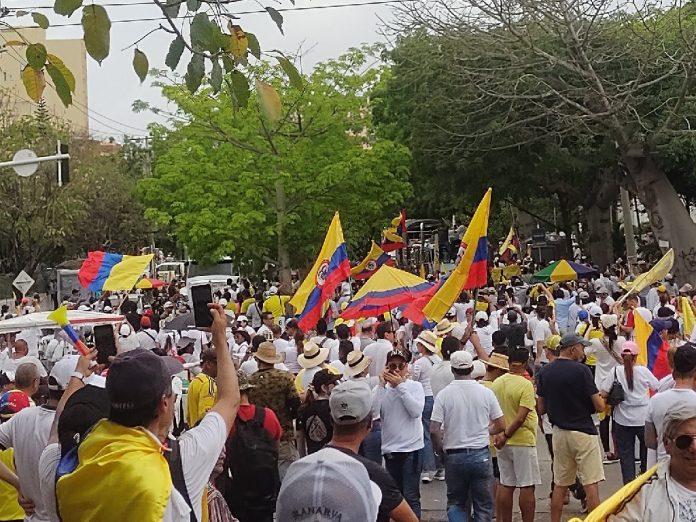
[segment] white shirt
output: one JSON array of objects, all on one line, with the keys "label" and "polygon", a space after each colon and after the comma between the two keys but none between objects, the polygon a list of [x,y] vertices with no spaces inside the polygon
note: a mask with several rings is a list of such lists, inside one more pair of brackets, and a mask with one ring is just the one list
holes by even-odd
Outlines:
[{"label": "white shirt", "polygon": [[5,373],[9,372],[16,373],[16,370],[20,365],[28,363],[34,364],[38,371],[39,377],[43,378],[48,376],[46,369],[39,359],[31,355],[27,355],[16,359],[8,358],[5,362],[3,370]]},{"label": "white shirt", "polygon": [[252,328],[260,328],[262,325],[262,312],[263,306],[255,302],[248,307],[246,315],[250,320]]},{"label": "white shirt", "polygon": [[239,360],[243,359],[248,349],[248,344],[245,340],[240,344],[236,344],[233,346],[231,356]]},{"label": "white shirt", "polygon": [[[540,340],[543,343],[546,339],[552,335],[551,329],[549,323],[546,319],[536,319],[534,328],[532,331],[532,339],[534,346],[534,350],[537,351],[537,344]],[[546,350],[541,350],[540,358],[541,362],[547,363]]]},{"label": "white shirt", "polygon": [[489,355],[493,350],[492,334],[498,329],[493,326],[489,324],[483,327],[476,326],[474,330],[478,336],[481,346],[485,352]]},{"label": "white shirt", "polygon": [[329,338],[325,336],[315,336],[310,340],[322,348],[329,348],[329,353],[327,359],[328,361],[338,359],[339,355],[339,340]]},{"label": "white shirt", "polygon": [[38,465],[40,489],[44,505],[52,520],[58,520],[55,491],[56,472],[61,456],[61,448],[59,443],[51,443],[45,448],[41,454]]},{"label": "white shirt", "polygon": [[451,365],[450,361],[441,361],[436,364],[433,367],[430,374],[430,384],[433,395],[435,397],[451,382],[455,379],[451,370]]},{"label": "white shirt", "polygon": [[140,347],[144,349],[151,350],[157,348],[157,332],[150,328],[146,328],[148,329],[143,329],[137,332],[136,336],[140,344]]},{"label": "white shirt", "polygon": [[370,357],[371,360],[368,372],[369,375],[374,378],[372,383],[376,385],[376,380],[384,369],[386,365],[387,357],[388,353],[394,349],[391,342],[385,339],[378,339],[366,347],[363,352],[366,356]]},{"label": "white shirt", "polygon": [[8,421],[0,425],[0,445],[6,448],[14,447],[14,459],[22,493],[34,502],[35,508],[35,513],[24,520],[31,522],[57,522],[57,518],[51,516],[44,504],[39,479],[39,460],[42,453],[47,444],[55,411],[42,407],[30,407],[24,409],[16,414]]},{"label": "white shirt", "polygon": [[259,335],[263,336],[267,338],[272,337],[272,332],[269,327],[264,324],[259,327],[257,331],[252,337],[252,339],[254,335]]},{"label": "white shirt", "polygon": [[668,479],[669,487],[675,494],[677,505],[674,507],[678,514],[677,520],[684,522],[696,520],[696,491],[693,491],[685,487],[679,483],[670,476]]},{"label": "white shirt", "polygon": [[381,449],[383,455],[394,452],[410,452],[418,450],[424,447],[424,437],[421,417],[425,401],[425,397],[422,385],[414,380],[406,380],[395,388],[390,385],[378,386],[375,400],[379,404],[382,429],[382,436]]},{"label": "white shirt", "polygon": [[664,418],[667,412],[680,403],[688,404],[691,408],[696,408],[696,392],[691,389],[671,389],[655,394],[649,401],[648,412],[646,422],[650,422],[654,425],[657,436],[658,445],[657,450],[657,461],[667,459],[667,455],[662,440],[664,433]]},{"label": "white shirt", "polygon": [[629,389],[627,384],[624,366],[618,366],[609,374],[600,388],[601,391],[608,392],[612,386],[615,370],[617,379],[622,386],[624,391],[625,399],[614,408],[614,420],[618,423],[624,426],[644,426],[648,413],[648,409],[649,399],[648,390],[656,390],[658,386],[658,380],[646,366],[634,365],[633,391]]},{"label": "white shirt", "polygon": [[[587,356],[594,355],[596,362],[594,379],[596,387],[602,386],[608,375],[612,373],[612,383],[613,381],[613,369],[618,366],[621,359],[621,349],[625,341],[624,337],[620,336],[614,341],[612,351],[618,360],[609,352],[607,339],[594,339],[590,340],[591,346],[585,348],[584,351]],[[602,344],[607,342],[607,345]]]},{"label": "white shirt", "polygon": [[426,397],[433,397],[433,391],[431,385],[431,375],[434,365],[443,361],[438,355],[432,354],[430,355],[421,357],[414,362],[412,368],[412,376],[413,380],[421,383]]},{"label": "white shirt", "polygon": [[444,432],[443,445],[444,450],[471,448],[475,449],[488,447],[490,438],[489,423],[504,416],[494,392],[473,380],[454,380],[444,389],[435,398],[431,421],[442,423]]},{"label": "white shirt", "polygon": [[658,383],[657,394],[667,390],[674,388],[675,384],[674,378],[673,378],[672,374],[669,374],[659,380]]},{"label": "white shirt", "polygon": [[287,343],[287,346],[284,352],[285,356],[284,361],[288,369],[291,373],[296,374],[302,369],[297,360],[298,355],[297,352],[297,347],[294,339]]},{"label": "white shirt", "polygon": [[466,324],[467,320],[467,316],[466,314],[467,310],[473,308],[473,304],[471,301],[467,303],[455,302],[453,305],[456,311],[456,319],[458,323]]}]

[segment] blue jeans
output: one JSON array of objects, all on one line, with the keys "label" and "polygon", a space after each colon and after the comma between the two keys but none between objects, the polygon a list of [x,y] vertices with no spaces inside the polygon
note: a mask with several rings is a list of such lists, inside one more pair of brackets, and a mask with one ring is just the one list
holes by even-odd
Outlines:
[{"label": "blue jeans", "polygon": [[449,522],[465,522],[470,520],[469,515],[471,507],[473,507],[473,520],[477,522],[487,522],[492,520],[493,510],[493,499],[492,492],[493,474],[491,457],[488,447],[477,449],[465,449],[460,452],[447,454],[445,458],[445,467],[447,490],[447,512]]},{"label": "blue jeans", "polygon": [[430,420],[433,408],[434,400],[433,396],[426,396],[422,416],[422,422],[424,434],[423,463],[423,472],[432,472],[436,470],[436,462],[430,434]]},{"label": "blue jeans", "polygon": [[415,450],[417,451],[402,453],[392,453],[384,455],[386,469],[390,474],[403,494],[404,498],[419,519],[421,518],[420,485],[420,477],[422,469],[422,450]]},{"label": "blue jeans", "polygon": [[372,427],[370,432],[363,441],[359,449],[359,454],[381,465],[382,465],[381,440],[381,422],[378,420],[372,422]]},{"label": "blue jeans", "polygon": [[637,438],[639,442],[640,460],[640,469],[641,473],[646,472],[647,458],[647,449],[644,439],[644,426],[623,426],[614,420],[614,432],[616,439],[616,445],[618,454],[620,461],[623,483],[627,484],[636,478],[635,453],[635,441]]}]

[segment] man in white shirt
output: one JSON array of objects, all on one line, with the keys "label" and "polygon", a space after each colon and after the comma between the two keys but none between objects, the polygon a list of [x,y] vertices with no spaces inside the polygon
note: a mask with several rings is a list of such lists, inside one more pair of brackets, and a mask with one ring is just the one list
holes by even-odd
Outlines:
[{"label": "man in white shirt", "polygon": [[469,352],[459,351],[451,355],[450,360],[454,381],[437,395],[432,413],[430,429],[435,451],[445,455],[445,468],[447,488],[447,509],[450,520],[467,520],[469,507],[474,505],[474,520],[491,520],[493,515],[493,504],[492,489],[493,473],[489,448],[490,436],[503,432],[506,426],[502,410],[493,392],[470,378],[475,364]]},{"label": "man in white shirt", "polygon": [[266,340],[272,340],[273,336],[272,330],[272,326],[276,326],[274,316],[272,312],[263,312],[261,317],[262,319],[262,324],[257,331],[256,334],[257,335],[265,336]]},{"label": "man in white shirt", "polygon": [[[663,441],[664,429],[664,420],[667,413],[679,403],[684,403],[696,408],[696,393],[694,389],[696,370],[696,347],[690,344],[686,344],[676,349],[674,356],[674,368],[672,374],[674,381],[674,388],[656,393],[650,400],[645,425],[645,442],[647,447],[657,451],[656,461],[661,461],[667,458],[667,454],[665,450]],[[649,468],[656,462],[648,462]]]},{"label": "man in white shirt", "polygon": [[421,416],[425,402],[425,395],[421,384],[408,378],[408,365],[403,352],[395,350],[386,355],[386,366],[382,372],[376,392],[375,400],[380,406],[382,437],[381,448],[387,469],[401,491],[406,501],[419,519],[421,515],[420,488],[420,478],[422,467],[422,450],[424,446],[424,437]]},{"label": "man in white shirt", "polygon": [[544,363],[548,362],[544,348],[544,343],[546,339],[552,335],[552,331],[549,322],[546,318],[546,311],[545,307],[537,308],[536,319],[532,332],[532,340],[535,352],[535,367],[538,368]]},{"label": "man in white shirt", "polygon": [[141,325],[141,329],[136,334],[141,348],[151,350],[159,348],[159,344],[157,342],[157,332],[151,328],[151,322],[150,318],[146,316],[142,316],[140,321]]},{"label": "man in white shirt", "polygon": [[13,354],[6,360],[2,369],[6,373],[14,373],[20,364],[30,363],[35,365],[37,369],[40,378],[45,378],[48,374],[46,369],[39,359],[29,354],[29,350],[27,342],[23,339],[16,339],[14,342]]},{"label": "man in white shirt", "polygon": [[475,325],[474,330],[478,336],[479,342],[488,356],[493,351],[492,335],[496,330],[489,322],[488,314],[484,311],[478,311],[475,315]]},{"label": "man in white shirt", "polygon": [[434,399],[450,383],[453,381],[454,377],[451,370],[450,356],[461,349],[461,343],[459,339],[453,336],[449,336],[442,339],[441,350],[440,354],[443,359],[433,366],[430,376],[430,385]]},{"label": "man in white shirt", "polygon": [[377,340],[373,343],[367,346],[362,352],[371,359],[369,371],[370,381],[371,385],[376,385],[386,365],[387,356],[394,348],[393,341],[394,343],[395,333],[391,323],[386,321],[379,324],[376,329]]},{"label": "man in white shirt", "polygon": [[333,339],[327,336],[328,327],[327,323],[324,319],[320,319],[317,323],[316,327],[317,335],[311,338],[311,341],[318,345],[321,348],[328,348],[329,350],[328,361],[330,361],[338,359],[339,351],[339,342],[337,339]]}]

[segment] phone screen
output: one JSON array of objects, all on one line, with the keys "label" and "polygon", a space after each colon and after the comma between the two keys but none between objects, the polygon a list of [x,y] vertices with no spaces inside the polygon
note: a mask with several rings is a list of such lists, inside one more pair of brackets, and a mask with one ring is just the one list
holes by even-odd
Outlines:
[{"label": "phone screen", "polygon": [[114,332],[112,325],[99,325],[93,327],[94,339],[94,343],[97,350],[97,364],[107,364],[109,356],[116,356],[117,352],[116,348]]},{"label": "phone screen", "polygon": [[208,304],[213,302],[211,286],[209,284],[205,285],[199,285],[191,287],[191,297],[193,305],[194,321],[196,327],[210,327],[213,321],[212,316],[208,307]]}]

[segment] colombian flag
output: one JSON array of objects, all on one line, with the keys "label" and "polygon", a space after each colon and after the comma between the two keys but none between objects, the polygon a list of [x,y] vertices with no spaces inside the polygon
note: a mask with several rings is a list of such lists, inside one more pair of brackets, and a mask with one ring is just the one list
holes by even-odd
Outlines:
[{"label": "colombian flag", "polygon": [[393,259],[381,248],[372,240],[372,245],[370,250],[366,257],[357,265],[351,269],[351,277],[357,280],[366,279],[373,275],[381,265],[393,265]]},{"label": "colombian flag", "polygon": [[506,262],[510,261],[519,254],[520,246],[520,242],[515,230],[514,225],[511,225],[509,232],[506,238],[500,248],[498,252],[502,260]]},{"label": "colombian flag", "polygon": [[319,255],[304,281],[290,301],[298,316],[298,326],[305,332],[315,326],[322,314],[323,305],[333,294],[337,286],[350,276],[350,264],[338,213],[336,212],[331,223]]},{"label": "colombian flag", "polygon": [[633,314],[635,327],[634,330],[634,339],[639,349],[639,354],[636,361],[637,364],[646,366],[659,380],[671,372],[668,362],[667,353],[670,345],[660,335],[660,331],[653,327],[654,320],[648,323],[639,313],[635,312]]},{"label": "colombian flag", "polygon": [[390,252],[405,247],[407,243],[406,213],[405,210],[401,210],[400,214],[391,221],[391,226],[383,231],[383,237],[381,247],[384,252]]},{"label": "colombian flag", "polygon": [[90,251],[78,272],[78,280],[82,286],[94,292],[128,290],[132,289],[145,270],[152,259],[153,255],[132,256],[120,254],[108,253],[101,251]]},{"label": "colombian flag", "polygon": [[459,296],[462,290],[482,287],[487,283],[488,275],[487,271],[488,249],[487,233],[492,189],[489,188],[478,206],[464,235],[462,242],[465,247],[462,257],[454,270],[423,309],[424,315],[434,321],[438,321],[442,318]]}]

